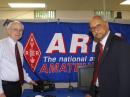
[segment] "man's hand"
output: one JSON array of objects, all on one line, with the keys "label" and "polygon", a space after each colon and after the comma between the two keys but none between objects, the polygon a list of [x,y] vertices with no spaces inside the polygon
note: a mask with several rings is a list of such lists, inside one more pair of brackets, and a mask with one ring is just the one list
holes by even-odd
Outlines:
[{"label": "man's hand", "polygon": [[4,93],[2,93],[1,95],[0,93],[0,97],[6,97]]},{"label": "man's hand", "polygon": [[38,84],[34,81],[33,80],[29,82],[29,84],[37,86]]},{"label": "man's hand", "polygon": [[84,97],[92,97],[92,96],[88,94]]}]

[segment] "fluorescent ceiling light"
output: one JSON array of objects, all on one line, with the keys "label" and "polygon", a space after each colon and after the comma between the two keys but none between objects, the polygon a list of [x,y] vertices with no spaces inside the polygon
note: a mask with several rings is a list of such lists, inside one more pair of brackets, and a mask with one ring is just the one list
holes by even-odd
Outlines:
[{"label": "fluorescent ceiling light", "polygon": [[120,5],[130,5],[130,0],[127,0],[122,2],[121,1]]},{"label": "fluorescent ceiling light", "polygon": [[8,5],[12,8],[45,8],[46,7],[45,3],[8,3]]}]

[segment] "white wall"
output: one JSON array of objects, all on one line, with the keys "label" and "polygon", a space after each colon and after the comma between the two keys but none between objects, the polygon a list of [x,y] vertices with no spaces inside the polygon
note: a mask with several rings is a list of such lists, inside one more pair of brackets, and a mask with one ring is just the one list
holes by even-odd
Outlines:
[{"label": "white wall", "polygon": [[5,27],[3,27],[4,20],[0,20],[0,39],[1,39],[7,36],[7,31],[6,33]]},{"label": "white wall", "polygon": [[0,19],[34,19],[34,15],[33,11],[0,11]]},{"label": "white wall", "polygon": [[[68,10],[70,11],[64,10],[57,10],[56,13],[56,19],[63,19],[78,20],[90,20],[93,15],[94,15],[94,11],[93,11],[87,10],[89,11],[84,10],[80,11],[82,10]],[[34,12],[32,11],[23,11],[19,10],[21,11],[0,11],[0,19],[34,19]],[[122,19],[129,20],[130,20],[130,12],[128,11],[121,11],[122,13]],[[119,11],[114,11],[114,17],[116,17],[116,13]]]},{"label": "white wall", "polygon": [[[70,11],[62,11],[58,10],[60,11],[56,11],[56,18],[63,19],[88,19],[94,15],[94,12],[92,11],[72,11],[74,10]],[[34,12],[32,11],[0,11],[0,19],[34,19]]]},{"label": "white wall", "polygon": [[[119,12],[123,13],[122,14],[122,19],[125,20],[130,20],[130,12],[128,11],[119,11]],[[117,15],[118,10],[117,12],[116,10],[114,13],[115,18],[117,16],[116,13]]]},{"label": "white wall", "polygon": [[83,20],[89,20],[91,16],[92,17],[94,14],[94,12],[92,11],[62,11],[58,10],[60,11],[56,11],[56,18],[63,19],[69,19],[73,20],[74,18],[74,20],[78,19]]}]

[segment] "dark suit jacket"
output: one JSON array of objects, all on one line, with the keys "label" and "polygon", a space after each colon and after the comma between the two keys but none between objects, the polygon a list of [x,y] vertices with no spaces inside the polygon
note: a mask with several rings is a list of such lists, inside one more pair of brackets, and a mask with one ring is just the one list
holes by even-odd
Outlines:
[{"label": "dark suit jacket", "polygon": [[[106,43],[103,54],[100,65],[99,74],[98,81],[99,79],[99,89],[101,97],[130,97],[130,45],[123,41],[122,40],[122,39],[114,35],[110,34],[106,42]],[[89,92],[91,95],[95,95],[95,88],[92,84]]]}]

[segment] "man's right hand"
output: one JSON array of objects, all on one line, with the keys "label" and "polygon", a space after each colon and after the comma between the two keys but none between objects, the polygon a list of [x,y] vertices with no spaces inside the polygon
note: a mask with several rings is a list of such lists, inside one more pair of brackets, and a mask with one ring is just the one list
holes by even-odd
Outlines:
[{"label": "man's right hand", "polygon": [[92,96],[88,94],[84,97],[92,97]]},{"label": "man's right hand", "polygon": [[0,97],[6,97],[4,93],[2,93],[1,95],[0,93]]}]

